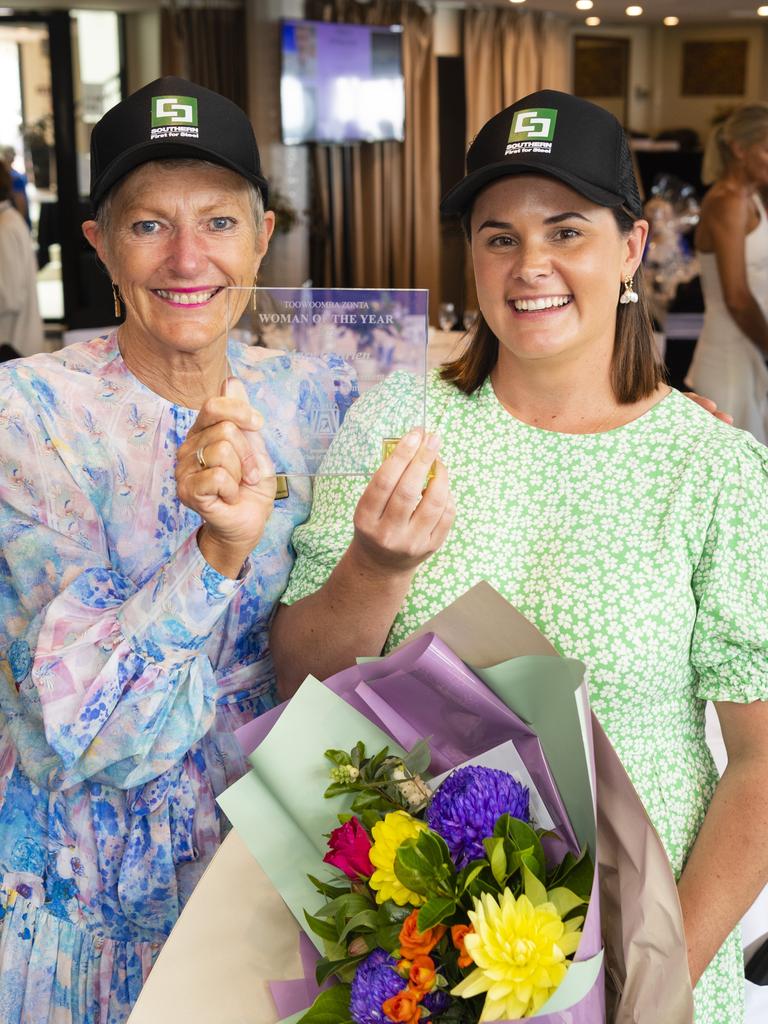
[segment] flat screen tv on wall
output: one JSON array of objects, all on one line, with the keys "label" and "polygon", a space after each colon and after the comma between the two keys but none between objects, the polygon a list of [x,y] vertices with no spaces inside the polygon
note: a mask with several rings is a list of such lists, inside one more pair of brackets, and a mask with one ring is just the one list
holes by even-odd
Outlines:
[{"label": "flat screen tv on wall", "polygon": [[403,140],[405,106],[401,48],[402,26],[378,26],[285,19],[281,24],[281,117],[283,143],[290,144],[310,142],[339,143]]}]

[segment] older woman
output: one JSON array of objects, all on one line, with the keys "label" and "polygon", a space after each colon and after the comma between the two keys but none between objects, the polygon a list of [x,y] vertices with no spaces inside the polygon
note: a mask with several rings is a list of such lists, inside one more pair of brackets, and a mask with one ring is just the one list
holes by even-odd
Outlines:
[{"label": "older woman", "polygon": [[[743,964],[737,922],[768,878],[768,812],[764,796],[768,757],[768,451],[749,435],[719,422],[663,384],[644,301],[640,262],[647,232],[624,133],[614,117],[582,99],[547,90],[524,98],[487,122],[468,151],[468,175],[447,195],[444,210],[462,215],[470,241],[481,314],[466,353],[427,382],[429,436],[409,432],[368,484],[326,477],[317,488],[311,519],[294,534],[298,558],[271,636],[282,692],[288,697],[309,670],[321,678],[360,656],[390,648],[480,579],[487,579],[541,629],[562,653],[588,664],[592,706],[604,725],[665,844],[679,884],[699,1024],[737,1024],[743,1018]],[[352,409],[330,453],[353,446],[375,468],[382,420],[414,387],[407,378],[394,377]],[[715,701],[730,759],[720,782],[704,740],[705,701]],[[451,490],[443,465],[421,495],[427,468],[439,451],[451,473]]]},{"label": "older woman", "polygon": [[214,799],[245,767],[231,731],[273,703],[273,669],[265,647],[268,618],[291,568],[290,534],[309,511],[308,485],[275,502],[274,462],[301,471],[301,443],[312,415],[332,399],[332,377],[323,362],[287,357],[259,360],[258,352],[226,341],[226,287],[253,285],[273,227],[273,214],[263,210],[267,192],[250,123],[241,110],[220,96],[181,79],[161,79],[120,103],[93,129],[92,154],[94,218],[83,228],[110,274],[126,322],[110,336],[13,363],[0,373],[0,661],[5,678],[0,693],[0,1018],[4,1024],[117,1024],[124,1021],[169,930],[220,840],[221,824]]},{"label": "older woman", "polygon": [[710,136],[702,176],[713,185],[705,197],[695,237],[700,263],[706,316],[688,376],[692,386],[704,391],[732,411],[736,425],[748,430],[764,444],[768,444],[768,234],[768,216],[763,202],[768,185],[768,103],[752,103],[737,108]]}]

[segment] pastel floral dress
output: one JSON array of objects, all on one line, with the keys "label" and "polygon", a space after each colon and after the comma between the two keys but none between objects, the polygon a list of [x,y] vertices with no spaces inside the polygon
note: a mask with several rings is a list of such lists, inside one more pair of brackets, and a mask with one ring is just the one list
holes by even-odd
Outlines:
[{"label": "pastel floral dress", "polygon": [[[248,567],[237,581],[222,576],[203,560],[195,540],[200,518],[177,500],[174,475],[176,454],[197,414],[153,394],[127,370],[113,336],[7,365],[0,373],[0,1018],[4,1024],[122,1024],[155,958],[199,876],[220,843],[223,825],[214,798],[245,770],[232,730],[275,703],[273,671],[267,648],[268,621],[292,566],[291,532],[310,510],[309,479],[291,478],[290,497],[279,501]],[[333,403],[334,378],[346,372],[342,363],[281,355],[261,360],[262,350],[230,345],[229,364],[265,417],[264,439],[276,465],[299,472],[310,424]]]},{"label": "pastel floral dress", "polygon": [[[718,778],[704,738],[705,700],[744,702],[768,699],[768,450],[744,432],[725,426],[675,391],[625,427],[595,435],[571,435],[532,428],[511,417],[498,402],[489,379],[470,397],[432,374],[427,389],[427,423],[443,436],[441,455],[449,470],[457,508],[456,522],[444,546],[418,570],[386,643],[390,648],[480,580],[486,579],[539,628],[564,656],[581,659],[587,666],[592,705],[620,756],[666,846],[675,873],[679,876],[702,822]],[[311,518],[293,534],[297,558],[283,601],[291,603],[321,587],[352,538],[352,513],[365,482],[324,477],[317,487]],[[381,458],[381,422],[389,422],[399,402],[410,409],[415,382],[404,375],[395,375],[354,406],[330,453],[352,447],[374,470]],[[695,988],[696,1024],[739,1024],[743,1019],[743,962],[738,928],[728,939]]]}]

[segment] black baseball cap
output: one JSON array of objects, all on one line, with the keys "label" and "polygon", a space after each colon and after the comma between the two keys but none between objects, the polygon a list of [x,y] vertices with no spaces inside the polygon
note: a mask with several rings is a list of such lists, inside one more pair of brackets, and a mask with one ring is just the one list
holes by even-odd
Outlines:
[{"label": "black baseball cap", "polygon": [[182,78],[163,77],[143,87],[109,110],[94,127],[91,138],[91,200],[95,210],[112,187],[128,173],[142,164],[154,160],[188,158],[207,160],[235,171],[258,188],[266,205],[268,198],[268,184],[262,173],[258,149],[252,126],[245,112],[233,102],[217,93]]},{"label": "black baseball cap", "polygon": [[464,214],[471,206],[477,193],[493,181],[511,174],[543,174],[558,179],[598,205],[626,208],[634,217],[641,217],[643,212],[627,139],[621,124],[607,110],[581,98],[555,90],[540,90],[519,100],[490,119],[477,134],[468,151],[466,161],[467,175],[443,197],[440,210],[445,214]]}]

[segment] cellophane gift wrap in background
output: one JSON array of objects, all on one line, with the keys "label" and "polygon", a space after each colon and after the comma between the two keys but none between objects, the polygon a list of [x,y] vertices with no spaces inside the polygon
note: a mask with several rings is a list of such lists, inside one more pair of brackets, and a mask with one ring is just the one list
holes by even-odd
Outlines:
[{"label": "cellophane gift wrap in background", "polygon": [[[417,739],[430,736],[433,772],[451,768],[511,740],[564,842],[596,848],[601,886],[592,895],[579,946],[563,983],[534,1019],[552,1024],[595,1024],[604,1018],[604,968],[609,1022],[689,1024],[694,1015],[677,890],[664,850],[612,747],[589,710],[580,664],[559,658],[546,640],[487,584],[480,584],[424,626],[417,636],[387,658],[354,666],[322,684],[308,679],[301,700],[268,713],[241,731],[255,769],[225,794],[222,803],[239,834],[229,836],[203,878],[160,957],[131,1018],[131,1024],[165,1021],[265,1022],[299,1019],[318,991],[311,976],[312,951],[296,922],[323,901],[305,876],[320,873],[326,842],[340,808],[322,797],[328,781],[322,754],[327,747],[349,747],[361,739],[372,752],[387,743],[409,749]],[[275,882],[293,915],[276,899]],[[600,918],[606,943],[605,962],[601,951]],[[242,841],[258,860],[249,862]]]}]

